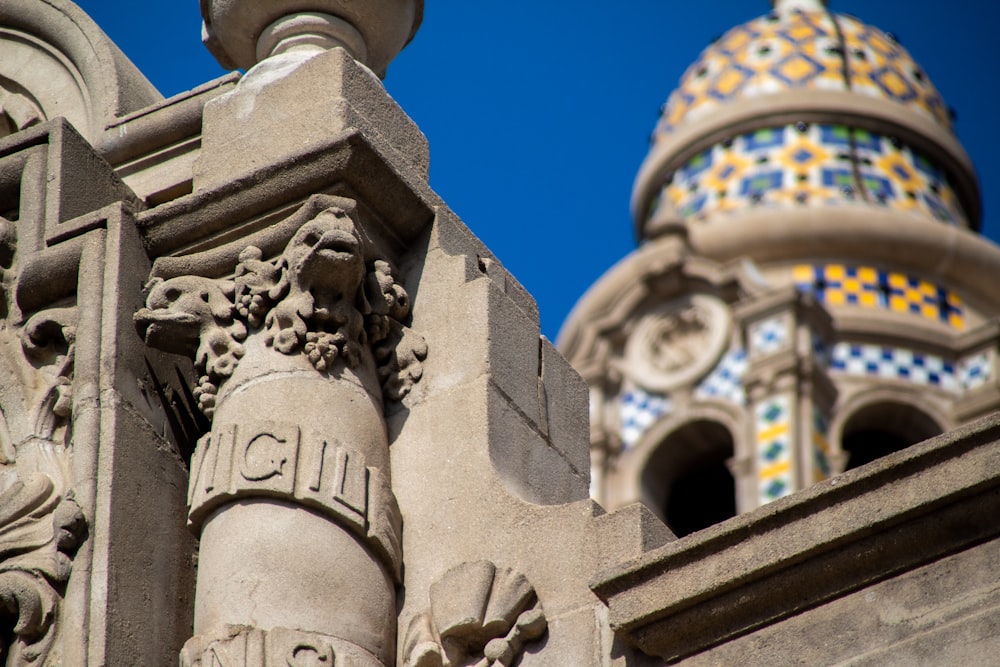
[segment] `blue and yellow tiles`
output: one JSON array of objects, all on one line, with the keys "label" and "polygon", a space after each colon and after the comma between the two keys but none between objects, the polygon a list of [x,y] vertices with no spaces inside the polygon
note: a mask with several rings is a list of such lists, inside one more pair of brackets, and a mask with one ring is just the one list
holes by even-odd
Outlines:
[{"label": "blue and yellow tiles", "polygon": [[756,437],[758,493],[760,504],[765,504],[795,491],[794,485],[792,422],[792,398],[787,395],[779,395],[763,401],[754,407],[754,427]]},{"label": "blue and yellow tiles", "polygon": [[701,399],[721,399],[740,405],[744,405],[746,401],[745,391],[742,386],[742,380],[748,366],[747,354],[742,348],[734,348],[723,355],[716,366],[695,388],[694,397]]},{"label": "blue and yellow tiles", "polygon": [[838,90],[886,100],[906,107],[951,129],[950,114],[940,95],[926,75],[903,48],[889,36],[850,17],[819,12],[794,11],[783,15],[772,13],[732,29],[705,50],[684,75],[665,106],[654,136],[669,135],[681,123],[695,119],[736,100],[760,97],[788,90]]},{"label": "blue and yellow tiles", "polygon": [[964,390],[953,362],[940,356],[901,347],[897,347],[841,341],[832,346],[830,365],[831,371],[848,375],[874,377],[892,380],[898,380],[919,385],[936,387],[957,394]]},{"label": "blue and yellow tiles", "polygon": [[964,357],[958,362],[958,379],[963,389],[967,391],[980,387],[993,380],[993,365],[990,351],[983,350]]},{"label": "blue and yellow tiles", "polygon": [[829,459],[831,448],[829,441],[829,431],[830,425],[828,417],[818,408],[813,406],[812,435],[813,465],[813,482],[822,481],[830,477],[832,471]]},{"label": "blue and yellow tiles", "polygon": [[[896,138],[842,125],[797,123],[753,131],[722,142],[695,155],[669,176],[657,199],[669,201],[682,218],[698,221],[710,215],[759,206],[776,207],[829,206],[864,204],[916,213],[947,224],[967,224],[958,196],[944,171],[930,160]],[[655,204],[649,215],[655,214]]]},{"label": "blue and yellow tiles", "polygon": [[775,316],[751,323],[748,329],[748,342],[751,356],[755,358],[768,355],[786,346],[790,340],[789,325],[787,318],[780,316]]},{"label": "blue and yellow tiles", "polygon": [[662,417],[670,412],[671,402],[668,397],[648,393],[637,387],[624,393],[620,398],[619,412],[621,427],[620,434],[624,448],[631,448],[641,438],[642,434]]},{"label": "blue and yellow tiles", "polygon": [[800,291],[814,294],[819,301],[830,306],[852,305],[865,308],[882,309],[918,316],[922,318],[943,323],[953,328],[961,330],[965,327],[965,315],[963,302],[956,293],[922,279],[899,272],[887,271],[866,266],[852,266],[841,264],[799,265],[793,268],[793,280]]}]

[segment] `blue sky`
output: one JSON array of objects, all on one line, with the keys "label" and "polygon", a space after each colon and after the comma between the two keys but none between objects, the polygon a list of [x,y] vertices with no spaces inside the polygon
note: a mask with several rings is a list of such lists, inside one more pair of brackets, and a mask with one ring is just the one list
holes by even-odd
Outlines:
[{"label": "blue sky", "polygon": [[[731,27],[770,10],[769,0],[510,0],[501,3],[472,0],[427,0],[424,23],[416,38],[390,67],[384,85],[427,135],[431,146],[431,184],[539,302],[543,333],[553,340],[576,299],[608,268],[634,248],[629,202],[633,178],[646,152],[658,110],[686,68],[710,42]],[[1000,240],[1000,24],[1000,3],[993,0],[957,0],[947,3],[924,0],[831,0],[830,7],[892,32],[924,68],[957,114],[956,131],[977,167],[984,195],[984,234]],[[188,89],[224,73],[200,44],[200,18],[196,0],[145,0],[139,4],[105,0],[79,2],[166,97]]]}]

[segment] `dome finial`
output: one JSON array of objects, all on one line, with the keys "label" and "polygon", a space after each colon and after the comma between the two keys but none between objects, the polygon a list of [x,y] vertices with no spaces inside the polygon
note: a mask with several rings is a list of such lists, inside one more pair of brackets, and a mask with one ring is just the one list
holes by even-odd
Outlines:
[{"label": "dome finial", "polygon": [[772,6],[775,12],[782,13],[786,13],[797,10],[807,12],[814,12],[825,11],[827,4],[827,0],[772,0]]}]

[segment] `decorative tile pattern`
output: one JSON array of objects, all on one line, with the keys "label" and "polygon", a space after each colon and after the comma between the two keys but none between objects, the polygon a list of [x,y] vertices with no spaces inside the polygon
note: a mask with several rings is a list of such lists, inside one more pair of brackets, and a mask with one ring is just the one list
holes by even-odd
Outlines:
[{"label": "decorative tile pattern", "polygon": [[758,500],[762,505],[794,492],[794,479],[791,429],[792,425],[792,398],[787,395],[778,395],[762,402],[755,407],[754,413],[757,453]]},{"label": "decorative tile pattern", "polygon": [[901,380],[921,385],[938,387],[959,394],[963,389],[954,363],[939,356],[903,348],[845,342],[839,342],[832,347],[830,371],[859,376],[870,376],[895,380]]},{"label": "decorative tile pattern", "polygon": [[714,369],[695,387],[694,396],[701,399],[710,398],[726,400],[743,406],[746,401],[745,393],[742,386],[742,378],[746,371],[748,364],[746,352],[742,349],[737,348],[729,351],[722,357]]},{"label": "decorative tile pattern", "polygon": [[829,441],[829,419],[820,409],[814,406],[813,410],[812,433],[813,465],[813,481],[818,482],[829,478],[832,472],[829,457],[831,449]]},{"label": "decorative tile pattern", "polygon": [[993,366],[990,352],[985,350],[963,357],[958,364],[958,376],[961,387],[966,391],[971,390],[990,382],[993,378]]},{"label": "decorative tile pattern", "polygon": [[648,393],[640,389],[636,388],[624,393],[620,400],[621,439],[626,448],[632,447],[652,425],[671,410],[671,403],[668,397]]},{"label": "decorative tile pattern", "polygon": [[669,201],[681,217],[697,221],[711,215],[757,206],[778,207],[864,205],[916,213],[949,224],[968,224],[955,190],[940,167],[896,138],[841,125],[799,123],[746,133],[720,143],[696,155],[669,176],[650,212],[654,216],[659,202]]},{"label": "decorative tile pattern", "polygon": [[786,346],[790,339],[787,318],[779,316],[774,316],[751,324],[748,332],[750,355],[755,358],[773,353]]},{"label": "decorative tile pattern", "polygon": [[841,264],[815,265],[798,265],[793,268],[793,278],[797,287],[801,291],[814,294],[821,303],[834,306],[848,305],[876,309],[886,309],[901,313],[905,313],[940,322],[960,330],[966,326],[963,302],[957,294],[942,287],[916,277],[898,272],[886,271],[866,266],[850,266]]},{"label": "decorative tile pattern", "polygon": [[950,113],[940,95],[926,75],[900,45],[884,33],[850,17],[819,12],[794,11],[783,15],[772,13],[734,28],[707,48],[683,76],[678,87],[666,103],[654,137],[670,134],[680,123],[696,119],[733,100],[758,97],[788,90],[849,90],[858,94],[892,101],[915,111],[951,129]]}]

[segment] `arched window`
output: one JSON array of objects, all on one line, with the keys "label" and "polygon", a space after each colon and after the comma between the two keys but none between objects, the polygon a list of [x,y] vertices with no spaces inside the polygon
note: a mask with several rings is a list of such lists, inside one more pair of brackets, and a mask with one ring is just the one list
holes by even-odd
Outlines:
[{"label": "arched window", "polygon": [[887,401],[866,405],[849,417],[844,426],[842,438],[842,449],[848,456],[846,470],[855,468],[939,434],[944,430],[932,417],[912,405]]},{"label": "arched window", "polygon": [[656,448],[643,471],[642,484],[647,503],[659,514],[677,536],[683,536],[702,529],[736,515],[736,500],[735,481],[726,464],[733,455],[733,438],[728,429],[716,421],[698,420],[686,423],[668,434]]}]

